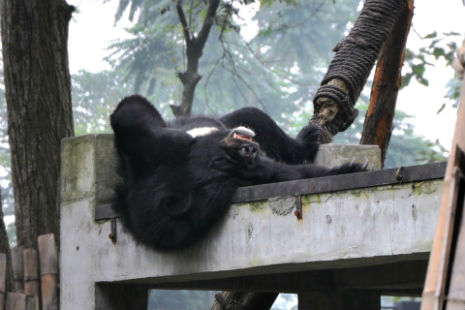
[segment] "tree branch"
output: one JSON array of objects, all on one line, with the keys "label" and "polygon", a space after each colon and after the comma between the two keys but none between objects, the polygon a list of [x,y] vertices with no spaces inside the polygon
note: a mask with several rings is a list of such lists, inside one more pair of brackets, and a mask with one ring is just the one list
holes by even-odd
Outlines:
[{"label": "tree branch", "polygon": [[187,45],[190,45],[192,42],[192,40],[189,29],[189,25],[187,23],[186,18],[184,12],[182,8],[182,2],[183,1],[179,0],[176,5],[176,8],[180,22],[182,26],[184,35],[186,42]]},{"label": "tree branch", "polygon": [[203,49],[203,45],[204,46],[209,34],[210,29],[213,24],[217,9],[219,5],[220,0],[210,0],[209,3],[206,16],[203,23],[202,27],[196,39],[195,40],[198,45],[197,46],[201,49]]},{"label": "tree branch", "polygon": [[207,9],[207,13],[201,29],[197,37],[192,34],[182,7],[182,0],[178,0],[176,6],[177,11],[180,22],[183,28],[184,35],[186,42],[187,67],[185,72],[179,72],[178,75],[183,85],[183,92],[181,106],[171,106],[171,108],[176,117],[190,115],[192,107],[195,89],[197,84],[201,78],[201,76],[198,72],[198,68],[199,60],[202,55],[203,49],[208,37],[220,0],[209,0],[209,4]]}]

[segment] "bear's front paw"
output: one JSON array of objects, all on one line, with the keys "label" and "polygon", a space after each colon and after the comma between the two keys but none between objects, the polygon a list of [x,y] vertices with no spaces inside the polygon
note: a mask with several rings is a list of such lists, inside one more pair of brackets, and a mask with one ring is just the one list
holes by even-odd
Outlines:
[{"label": "bear's front paw", "polygon": [[342,174],[360,172],[364,172],[369,170],[368,167],[368,161],[364,161],[366,162],[364,164],[356,163],[347,163],[332,169],[335,173],[336,174]]}]

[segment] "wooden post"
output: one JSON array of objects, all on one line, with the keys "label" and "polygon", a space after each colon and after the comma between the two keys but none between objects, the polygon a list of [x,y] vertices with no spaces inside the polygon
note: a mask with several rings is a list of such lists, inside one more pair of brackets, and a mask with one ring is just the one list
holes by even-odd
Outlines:
[{"label": "wooden post", "polygon": [[6,286],[7,266],[7,255],[3,253],[0,253],[0,310],[4,310],[5,308],[5,300]]},{"label": "wooden post", "polygon": [[11,253],[12,259],[12,264],[14,279],[14,291],[23,293],[24,291],[24,277],[23,252],[23,248],[21,247],[16,247],[14,248],[13,248]]},{"label": "wooden post", "polygon": [[57,249],[54,236],[53,234],[46,234],[38,237],[38,244],[40,260],[41,285],[42,309],[47,310],[58,310],[58,260]]},{"label": "wooden post", "polygon": [[15,292],[9,292],[7,295],[6,305],[6,309],[11,310],[34,310],[36,309],[36,305],[33,297],[31,296],[27,296],[26,294]]},{"label": "wooden post", "polygon": [[463,243],[465,231],[465,221],[462,227],[459,217],[464,216],[463,188],[465,167],[465,77],[461,85],[461,95],[453,141],[444,180],[443,191],[432,249],[430,253],[429,264],[422,297],[422,309],[426,310],[433,309],[464,309],[465,301],[463,292],[465,273],[464,263],[459,259],[464,257],[464,250]]},{"label": "wooden post", "polygon": [[408,6],[397,22],[393,30],[384,44],[379,56],[375,73],[371,94],[369,107],[365,119],[360,144],[375,144],[379,146],[381,150],[381,162],[383,167],[392,131],[392,125],[395,111],[397,96],[401,83],[401,70],[403,63],[406,42],[410,27],[413,14],[413,0],[408,0]]},{"label": "wooden post", "polygon": [[29,296],[33,296],[36,306],[40,305],[39,300],[39,278],[38,257],[37,250],[30,248],[23,250],[24,272],[24,293]]}]

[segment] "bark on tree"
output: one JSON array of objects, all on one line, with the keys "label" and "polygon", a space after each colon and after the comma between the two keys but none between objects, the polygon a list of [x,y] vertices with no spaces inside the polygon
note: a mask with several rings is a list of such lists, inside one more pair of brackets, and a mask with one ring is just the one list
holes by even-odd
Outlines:
[{"label": "bark on tree", "polygon": [[12,177],[14,189],[17,241],[19,246],[36,247],[38,234],[53,233],[59,238],[58,180],[60,169],[60,146],[62,138],[74,135],[73,127],[67,45],[68,24],[74,9],[63,0],[0,0],[1,30],[3,53],[5,88],[8,116],[8,130],[11,153]]}]

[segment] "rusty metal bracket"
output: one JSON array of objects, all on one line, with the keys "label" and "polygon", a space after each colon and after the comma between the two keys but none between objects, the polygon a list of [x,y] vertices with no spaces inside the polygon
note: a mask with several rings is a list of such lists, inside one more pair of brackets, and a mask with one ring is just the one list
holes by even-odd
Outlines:
[{"label": "rusty metal bracket", "polygon": [[300,196],[296,196],[295,201],[296,209],[294,213],[298,220],[302,220],[303,218],[303,211],[302,200],[302,196],[298,195]]},{"label": "rusty metal bracket", "polygon": [[114,219],[111,219],[111,231],[109,235],[108,236],[112,243],[116,243],[117,241],[117,222],[116,218],[112,218]]}]

